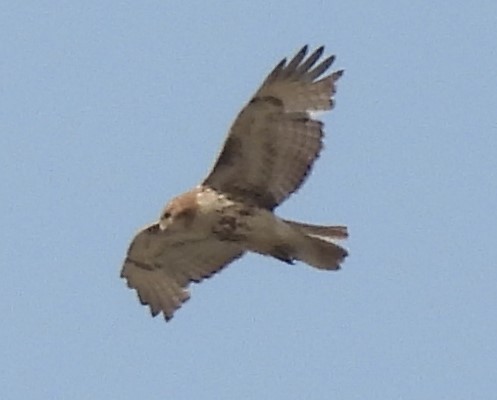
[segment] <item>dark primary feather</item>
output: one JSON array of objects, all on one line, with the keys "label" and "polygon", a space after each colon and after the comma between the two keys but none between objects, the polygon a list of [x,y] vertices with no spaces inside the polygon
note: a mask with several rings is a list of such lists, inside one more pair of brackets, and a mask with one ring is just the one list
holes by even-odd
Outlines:
[{"label": "dark primary feather", "polygon": [[312,67],[322,55],[324,51],[324,46],[321,46],[309,56],[307,60],[298,67],[296,71],[296,74],[300,76],[302,75]]}]

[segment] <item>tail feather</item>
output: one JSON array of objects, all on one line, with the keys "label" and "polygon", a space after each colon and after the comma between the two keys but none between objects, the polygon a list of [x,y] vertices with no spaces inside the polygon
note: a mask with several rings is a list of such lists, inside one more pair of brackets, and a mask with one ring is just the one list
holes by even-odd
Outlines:
[{"label": "tail feather", "polygon": [[308,264],[316,268],[326,270],[335,270],[339,269],[341,264],[348,254],[347,250],[329,240],[344,239],[348,237],[347,227],[343,226],[322,226],[300,223],[292,221],[285,221],[299,233],[299,238],[295,244],[295,258]]},{"label": "tail feather", "polygon": [[305,240],[297,249],[296,258],[318,269],[331,270],[336,270],[340,268],[340,265],[348,254],[346,250],[337,244],[323,240],[319,238],[306,235]]},{"label": "tail feather", "polygon": [[286,223],[307,235],[330,239],[346,239],[348,236],[348,231],[346,226],[325,226],[302,223],[293,221],[285,220]]}]

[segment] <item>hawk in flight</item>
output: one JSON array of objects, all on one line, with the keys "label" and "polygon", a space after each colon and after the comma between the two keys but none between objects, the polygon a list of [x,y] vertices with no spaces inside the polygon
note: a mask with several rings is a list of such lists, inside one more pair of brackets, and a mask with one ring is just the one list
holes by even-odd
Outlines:
[{"label": "hawk in flight", "polygon": [[215,165],[202,183],[191,190],[171,200],[163,210],[158,221],[140,231],[130,245],[120,274],[130,288],[136,289],[140,302],[149,306],[153,317],[162,312],[166,320],[170,320],[175,312],[189,297],[188,287],[191,282],[199,282],[211,276],[242,256],[248,251],[270,256],[289,264],[300,261],[321,270],[337,270],[347,254],[346,250],[332,241],[348,237],[346,226],[319,226],[286,220],[274,215],[274,209],[299,188],[307,177],[323,146],[323,123],[310,113],[332,109],[337,80],[344,74],[341,70],[322,76],[334,62],[334,56],[322,59],[324,47],[319,47],[307,57],[308,47],[304,46],[289,62],[285,58],[271,71],[255,94],[241,111],[232,125]]}]

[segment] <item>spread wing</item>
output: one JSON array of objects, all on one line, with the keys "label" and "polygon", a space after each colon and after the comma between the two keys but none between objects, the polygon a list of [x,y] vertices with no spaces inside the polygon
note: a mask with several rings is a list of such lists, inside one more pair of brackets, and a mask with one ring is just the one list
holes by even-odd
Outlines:
[{"label": "spread wing", "polygon": [[137,290],[138,297],[141,303],[150,307],[151,315],[155,316],[162,312],[166,320],[170,320],[175,312],[190,296],[187,288],[190,282],[199,282],[219,271],[231,262],[243,255],[243,251],[235,244],[228,242],[222,242],[214,238],[204,237],[194,237],[191,233],[179,234],[171,234],[160,230],[158,224],[154,224],[142,230],[136,235],[131,244],[121,272],[121,277],[126,279],[129,287]]},{"label": "spread wing", "polygon": [[213,169],[203,183],[219,191],[269,209],[273,209],[299,188],[309,173],[322,147],[323,123],[310,115],[310,111],[328,110],[332,108],[336,82],[344,71],[337,71],[320,78],[335,60],[333,55],[316,64],[323,54],[324,47],[317,48],[308,58],[306,45],[288,63],[284,58],[267,77],[257,92],[236,118]]}]

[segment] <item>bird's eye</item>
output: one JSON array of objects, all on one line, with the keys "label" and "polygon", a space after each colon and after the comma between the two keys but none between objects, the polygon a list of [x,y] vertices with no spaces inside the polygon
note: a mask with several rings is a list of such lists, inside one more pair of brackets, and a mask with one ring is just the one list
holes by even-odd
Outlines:
[{"label": "bird's eye", "polygon": [[163,218],[165,219],[169,219],[171,217],[171,213],[168,211],[167,211],[163,214]]}]

